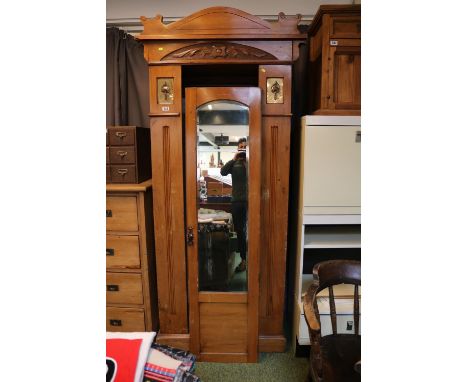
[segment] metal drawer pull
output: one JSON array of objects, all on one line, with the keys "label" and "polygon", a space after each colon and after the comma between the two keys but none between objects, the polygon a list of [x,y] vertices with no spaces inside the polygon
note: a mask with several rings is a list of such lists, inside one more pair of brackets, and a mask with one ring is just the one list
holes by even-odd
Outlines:
[{"label": "metal drawer pull", "polygon": [[106,256],[114,256],[114,249],[112,248],[106,248]]},{"label": "metal drawer pull", "polygon": [[123,176],[128,173],[128,169],[118,169],[117,171],[119,175]]},{"label": "metal drawer pull", "polygon": [[113,326],[122,326],[122,321],[120,320],[111,319],[110,321],[110,325]]},{"label": "metal drawer pull", "polygon": [[114,134],[122,140],[127,136],[127,133],[125,132],[118,132],[120,131],[117,132]]},{"label": "metal drawer pull", "polygon": [[106,210],[106,217],[112,217],[112,210]]},{"label": "metal drawer pull", "polygon": [[128,153],[127,151],[117,151],[117,153],[121,158],[125,157]]},{"label": "metal drawer pull", "polygon": [[119,290],[119,285],[107,285],[107,291],[114,292],[118,292]]}]

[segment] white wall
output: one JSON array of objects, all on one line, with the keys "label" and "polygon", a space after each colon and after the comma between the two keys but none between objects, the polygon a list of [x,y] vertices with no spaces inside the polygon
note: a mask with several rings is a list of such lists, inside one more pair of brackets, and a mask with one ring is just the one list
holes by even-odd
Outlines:
[{"label": "white wall", "polygon": [[[294,15],[299,13],[310,19],[316,12],[320,4],[351,4],[354,0],[237,0],[236,2],[227,0],[174,1],[168,0],[107,0],[107,9],[106,14],[107,22],[130,21],[138,21],[140,16],[153,17],[157,14],[160,14],[167,18],[180,18],[205,8],[215,6],[228,6],[237,8],[254,15],[263,16],[277,15],[279,12],[283,12],[287,15]],[[355,1],[355,3],[360,3],[360,1]]]}]

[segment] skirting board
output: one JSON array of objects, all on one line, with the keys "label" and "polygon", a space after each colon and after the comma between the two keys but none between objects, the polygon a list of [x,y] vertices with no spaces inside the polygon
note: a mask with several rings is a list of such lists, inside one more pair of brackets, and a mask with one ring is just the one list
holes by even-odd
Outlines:
[{"label": "skirting board", "polygon": [[190,335],[188,334],[158,334],[156,338],[156,342],[162,344],[181,349],[189,351],[190,343]]},{"label": "skirting board", "polygon": [[263,336],[259,336],[259,352],[285,352],[286,348],[286,338],[282,335],[269,336],[261,335]]},{"label": "skirting board", "polygon": [[[259,336],[259,352],[284,352],[286,348],[286,338],[280,334],[276,336]],[[159,343],[174,347],[185,350],[189,350],[190,344],[190,334],[158,334],[156,340]]]},{"label": "skirting board", "polygon": [[247,354],[241,353],[232,353],[226,354],[218,353],[214,354],[206,353],[201,353],[197,360],[203,362],[210,362],[233,363],[247,363],[248,361]]}]

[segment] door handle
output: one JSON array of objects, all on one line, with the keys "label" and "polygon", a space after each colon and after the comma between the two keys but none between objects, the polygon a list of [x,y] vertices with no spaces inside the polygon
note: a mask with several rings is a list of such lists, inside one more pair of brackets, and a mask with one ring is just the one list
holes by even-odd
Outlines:
[{"label": "door handle", "polygon": [[186,238],[187,245],[191,246],[192,244],[193,246],[194,236],[193,231],[193,227],[191,226],[190,225],[187,229]]}]

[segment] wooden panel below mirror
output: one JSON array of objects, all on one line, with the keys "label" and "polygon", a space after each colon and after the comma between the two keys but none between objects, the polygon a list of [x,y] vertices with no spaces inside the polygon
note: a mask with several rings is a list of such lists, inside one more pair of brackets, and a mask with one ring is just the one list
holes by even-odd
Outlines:
[{"label": "wooden panel below mirror", "polygon": [[199,308],[200,310],[200,353],[222,353],[240,353],[247,356],[247,336],[248,332],[247,321],[247,304],[225,303],[201,303]]}]

